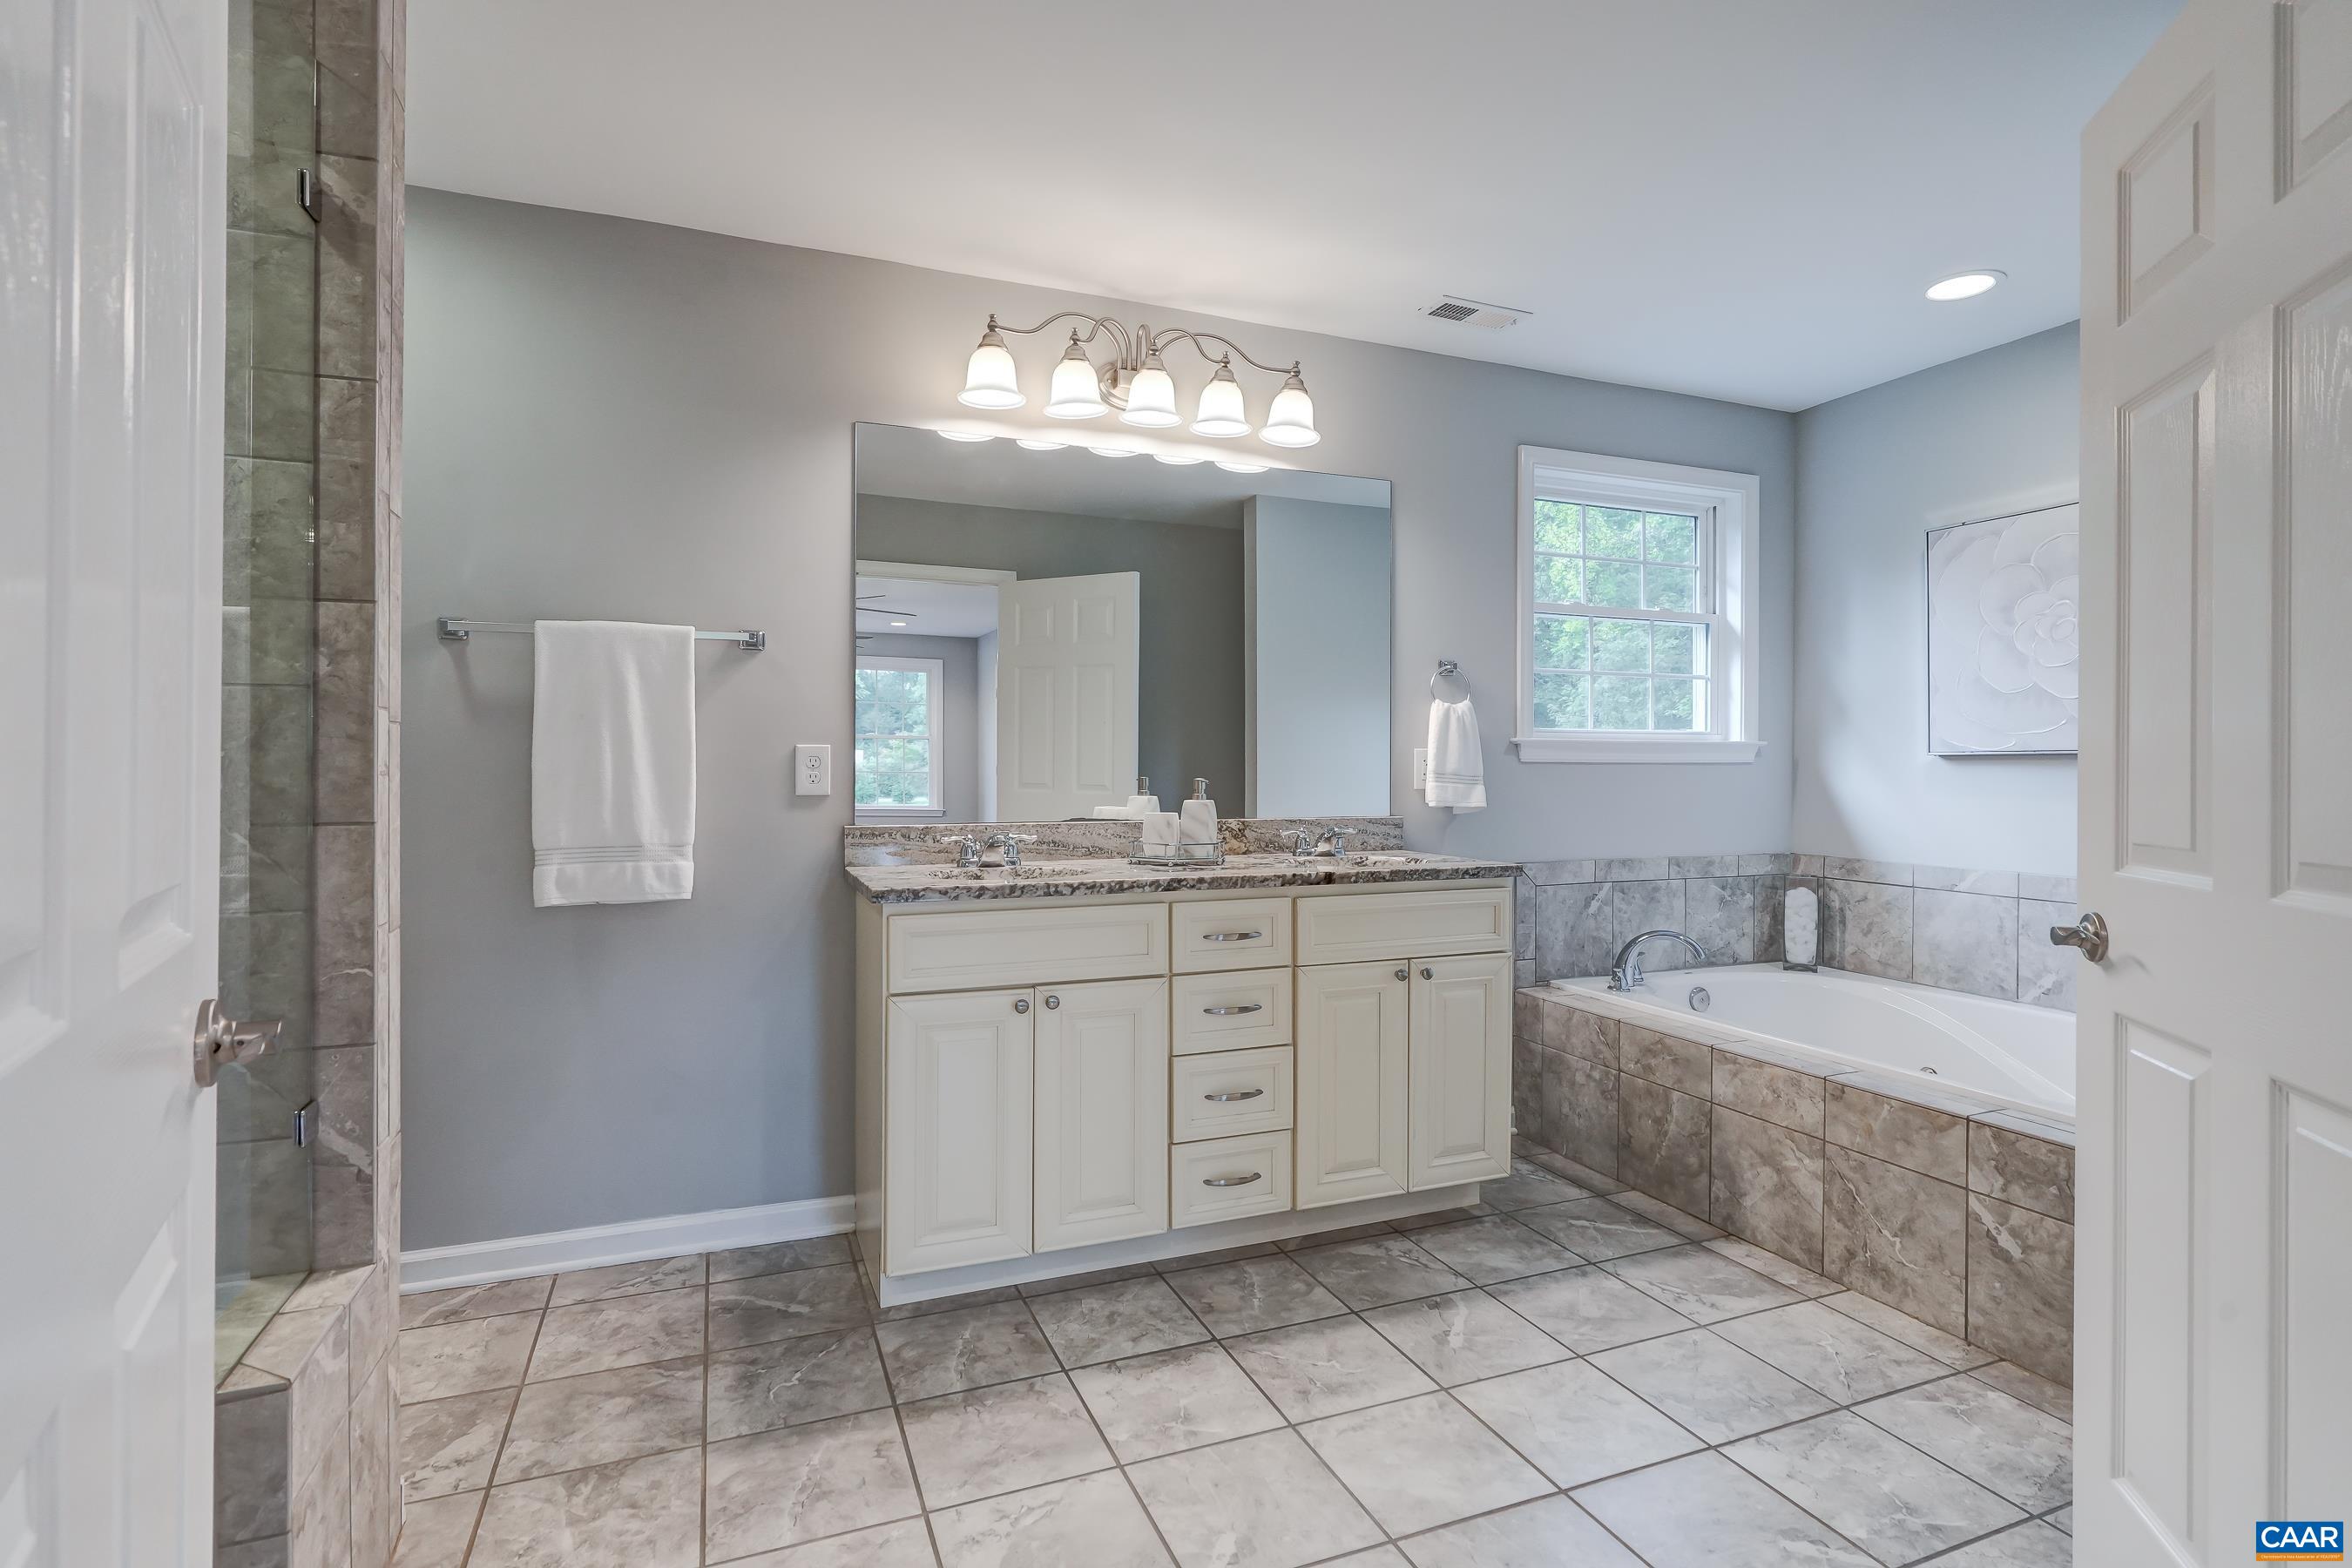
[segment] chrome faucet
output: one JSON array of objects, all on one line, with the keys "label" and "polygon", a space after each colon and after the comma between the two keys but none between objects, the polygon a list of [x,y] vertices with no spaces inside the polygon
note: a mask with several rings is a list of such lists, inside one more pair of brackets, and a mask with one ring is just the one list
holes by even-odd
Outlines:
[{"label": "chrome faucet", "polygon": [[1318,837],[1304,829],[1286,829],[1281,836],[1288,842],[1290,854],[1296,858],[1346,858],[1345,840],[1358,829],[1326,826]]},{"label": "chrome faucet", "polygon": [[1611,972],[1610,990],[1630,994],[1641,985],[1643,975],[1637,951],[1643,943],[1654,939],[1669,939],[1682,942],[1703,965],[1708,961],[1706,950],[1685,934],[1667,928],[1644,931],[1625,942],[1620,950]]},{"label": "chrome faucet", "polygon": [[1038,836],[1034,834],[1019,834],[1009,832],[999,832],[989,837],[984,842],[984,847],[1001,849],[1003,866],[1008,870],[1018,870],[1022,865],[1020,845],[1036,840]]},{"label": "chrome faucet", "polygon": [[981,868],[983,863],[982,851],[984,847],[981,838],[975,833],[966,832],[961,834],[947,836],[941,842],[957,847],[957,868],[972,869]]}]

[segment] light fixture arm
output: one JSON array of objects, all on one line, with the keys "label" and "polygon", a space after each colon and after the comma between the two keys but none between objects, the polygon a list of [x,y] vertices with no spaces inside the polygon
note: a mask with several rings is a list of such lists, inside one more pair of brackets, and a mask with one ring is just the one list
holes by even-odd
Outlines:
[{"label": "light fixture arm", "polygon": [[1118,345],[1118,360],[1124,363],[1132,354],[1132,341],[1129,330],[1116,319],[1098,317],[1085,312],[1066,310],[1048,317],[1033,326],[1025,328],[1003,325],[992,311],[988,318],[988,330],[1015,335],[1031,335],[1038,333],[1062,321],[1075,319],[1088,322],[1090,327],[1083,333],[1073,332],[1078,342],[1088,344],[1106,331]]},{"label": "light fixture arm", "polygon": [[1300,370],[1300,361],[1286,367],[1259,362],[1227,338],[1213,332],[1198,332],[1186,329],[1167,329],[1150,337],[1149,348],[1156,353],[1166,344],[1181,338],[1191,342],[1202,358],[1212,363],[1220,363],[1223,356],[1211,354],[1203,345],[1203,341],[1213,342],[1255,368],[1279,375],[1297,374]]}]

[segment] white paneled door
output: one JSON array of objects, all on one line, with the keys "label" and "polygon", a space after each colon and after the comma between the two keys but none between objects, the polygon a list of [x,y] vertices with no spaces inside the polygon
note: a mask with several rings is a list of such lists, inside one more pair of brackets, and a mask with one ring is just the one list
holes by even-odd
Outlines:
[{"label": "white paneled door", "polygon": [[2340,989],[2352,947],[2352,0],[2191,0],[2089,128],[2084,137],[2083,905],[2104,915],[2113,944],[2081,985],[2079,1206],[2076,1294],[2076,1562],[2096,1568],[2247,1562],[2257,1521],[2345,1519],[2352,1488],[2352,1034]]},{"label": "white paneled door", "polygon": [[[1000,585],[996,709],[997,816],[1004,821],[1050,821],[1087,815],[1097,805],[1124,805],[1131,795],[1139,763],[1139,574],[1118,574],[1019,581]],[[1160,793],[1170,800],[1182,792],[1177,781],[1161,781]]]},{"label": "white paneled door", "polygon": [[209,1562],[214,1100],[194,1081],[194,1020],[216,975],[226,5],[220,0],[6,0],[0,4],[0,1563],[16,1568],[107,1563],[167,1568]]}]

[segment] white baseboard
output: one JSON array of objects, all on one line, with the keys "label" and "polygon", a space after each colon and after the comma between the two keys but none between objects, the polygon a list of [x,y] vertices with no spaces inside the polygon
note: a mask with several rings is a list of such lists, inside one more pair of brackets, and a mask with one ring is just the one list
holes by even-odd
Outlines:
[{"label": "white baseboard", "polygon": [[401,1289],[409,1293],[630,1262],[846,1233],[854,1228],[854,1196],[843,1194],[824,1198],[646,1219],[563,1231],[404,1251],[401,1259]]}]

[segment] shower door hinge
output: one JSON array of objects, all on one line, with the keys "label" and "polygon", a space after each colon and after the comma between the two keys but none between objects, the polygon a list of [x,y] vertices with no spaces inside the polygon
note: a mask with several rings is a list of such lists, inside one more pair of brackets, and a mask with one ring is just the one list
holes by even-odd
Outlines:
[{"label": "shower door hinge", "polygon": [[320,196],[316,178],[311,169],[304,167],[298,171],[298,201],[302,209],[314,224],[321,221]]}]

